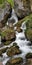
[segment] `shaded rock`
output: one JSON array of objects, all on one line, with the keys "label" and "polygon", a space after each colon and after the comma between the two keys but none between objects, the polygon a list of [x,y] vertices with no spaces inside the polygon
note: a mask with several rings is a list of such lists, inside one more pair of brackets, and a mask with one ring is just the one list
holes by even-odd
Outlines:
[{"label": "shaded rock", "polygon": [[27,39],[28,40],[32,42],[32,29],[26,29],[25,34],[25,35]]},{"label": "shaded rock", "polygon": [[31,14],[28,19],[26,23],[26,28],[31,28],[32,30],[32,14]]},{"label": "shaded rock", "polygon": [[32,53],[29,53],[26,55],[26,59],[32,58]]},{"label": "shaded rock", "polygon": [[0,9],[0,28],[1,28],[6,25],[4,24],[6,23],[11,11],[11,7],[9,3],[5,2],[5,7],[2,9]]},{"label": "shaded rock", "polygon": [[16,58],[8,60],[9,61],[5,64],[8,65],[21,65],[23,61],[23,59],[19,57],[20,58]]},{"label": "shaded rock", "polygon": [[21,53],[21,51],[20,51],[18,46],[14,43],[13,46],[10,47],[7,51],[7,55],[9,56],[13,56]]},{"label": "shaded rock", "polygon": [[0,55],[1,57],[3,52],[4,54],[8,48],[7,46],[6,48],[4,48],[0,49]]},{"label": "shaded rock", "polygon": [[1,32],[2,41],[5,41],[3,42],[7,41],[11,41],[11,42],[15,40],[16,36],[15,37],[15,32],[13,28],[11,30],[11,28],[6,26],[5,28],[4,26],[4,30],[3,28]]},{"label": "shaded rock", "polygon": [[12,42],[10,41],[6,41],[2,43],[5,45],[8,45]]}]

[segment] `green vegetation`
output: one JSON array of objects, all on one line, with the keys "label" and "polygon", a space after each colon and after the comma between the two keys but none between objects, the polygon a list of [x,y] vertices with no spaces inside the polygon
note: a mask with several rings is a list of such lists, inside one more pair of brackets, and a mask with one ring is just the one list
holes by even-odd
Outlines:
[{"label": "green vegetation", "polygon": [[13,0],[0,0],[0,7],[2,7],[5,1],[7,1],[13,8],[14,4],[14,1]]},{"label": "green vegetation", "polygon": [[11,4],[11,5],[13,9],[14,4],[14,0],[6,0]]}]

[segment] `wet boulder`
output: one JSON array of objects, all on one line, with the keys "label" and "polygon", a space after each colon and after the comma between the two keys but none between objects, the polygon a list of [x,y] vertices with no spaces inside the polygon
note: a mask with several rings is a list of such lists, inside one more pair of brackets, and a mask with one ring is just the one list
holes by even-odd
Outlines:
[{"label": "wet boulder", "polygon": [[32,29],[26,29],[25,34],[25,35],[27,39],[28,40],[32,42]]},{"label": "wet boulder", "polygon": [[14,58],[7,61],[6,65],[22,65],[23,61],[24,60],[20,57],[16,58]]},{"label": "wet boulder", "polygon": [[1,57],[3,53],[5,53],[8,48],[7,46],[6,48],[4,48],[0,49],[0,55]]},{"label": "wet boulder", "polygon": [[19,48],[14,42],[13,46],[10,47],[7,51],[7,55],[9,56],[13,56],[21,53],[21,49],[20,51]]},{"label": "wet boulder", "polygon": [[26,59],[28,59],[32,58],[32,53],[27,53],[26,55]]}]

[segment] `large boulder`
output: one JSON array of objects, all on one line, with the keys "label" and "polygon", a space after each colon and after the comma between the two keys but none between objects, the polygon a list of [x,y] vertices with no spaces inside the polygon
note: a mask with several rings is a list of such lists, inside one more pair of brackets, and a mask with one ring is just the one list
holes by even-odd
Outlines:
[{"label": "large boulder", "polygon": [[5,64],[8,65],[22,65],[23,59],[20,57],[16,58],[15,58],[8,60],[9,61]]},{"label": "large boulder", "polygon": [[7,26],[5,27],[1,30],[1,37],[2,41],[11,41],[11,42],[15,40],[16,37],[14,29]]},{"label": "large boulder", "polygon": [[16,46],[18,45],[14,43],[13,46],[10,47],[7,51],[7,55],[9,56],[13,56],[21,53],[21,51],[20,51],[18,46]]},{"label": "large boulder", "polygon": [[4,8],[0,8],[0,27],[1,29],[4,25],[5,27],[5,23],[7,22],[8,17],[9,17],[12,10],[10,4],[7,2],[5,2],[5,4]]}]

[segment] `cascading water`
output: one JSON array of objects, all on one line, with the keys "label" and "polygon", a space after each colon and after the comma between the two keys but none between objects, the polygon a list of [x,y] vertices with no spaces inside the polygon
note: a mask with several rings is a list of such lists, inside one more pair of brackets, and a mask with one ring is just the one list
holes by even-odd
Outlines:
[{"label": "cascading water", "polygon": [[[21,58],[25,59],[25,55],[29,52],[32,52],[32,46],[28,46],[28,44],[31,42],[26,40],[28,39],[25,38],[25,34],[24,33],[26,28],[25,21],[24,24],[23,22],[21,27],[23,30],[23,32],[19,33],[16,31],[16,40],[13,42],[16,42],[19,47],[19,48],[22,52],[23,53],[15,56],[13,57],[23,57]],[[3,59],[1,56],[1,60],[3,63],[3,65],[5,65],[5,64],[9,59],[9,58],[6,54],[5,52],[3,55]],[[18,22],[18,19],[14,11],[14,9],[12,9],[12,15],[10,19],[14,19],[13,18],[15,19],[15,23],[14,24]],[[14,43],[12,42],[13,43],[8,46],[3,46],[5,47],[9,47]],[[3,48],[2,46],[0,49]],[[8,23],[7,24],[8,26]],[[15,29],[15,28],[14,27],[14,29]]]}]

